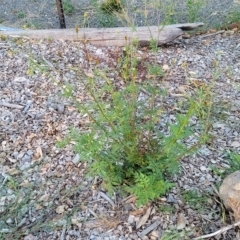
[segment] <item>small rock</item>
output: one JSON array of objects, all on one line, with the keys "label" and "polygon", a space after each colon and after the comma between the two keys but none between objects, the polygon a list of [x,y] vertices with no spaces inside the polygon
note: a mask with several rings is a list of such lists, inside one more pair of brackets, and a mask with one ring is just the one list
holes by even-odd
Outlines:
[{"label": "small rock", "polygon": [[15,79],[13,81],[16,83],[22,83],[20,84],[24,83],[28,83],[28,79],[24,77],[15,77]]},{"label": "small rock", "polygon": [[36,237],[31,234],[30,234],[26,236],[25,235],[24,240],[37,240],[37,237]]},{"label": "small rock", "polygon": [[166,64],[165,63],[162,67],[162,69],[165,71],[167,71],[171,68]]},{"label": "small rock", "polygon": [[182,34],[182,38],[187,39],[191,37],[191,35],[189,34],[184,34],[183,36]]},{"label": "small rock", "polygon": [[133,224],[135,221],[135,216],[133,215],[129,215],[128,219],[128,223],[131,224]]},{"label": "small rock", "polygon": [[74,236],[78,237],[82,236],[79,234],[81,233],[75,230],[69,230],[68,233],[70,236]]},{"label": "small rock", "polygon": [[98,48],[100,49],[97,49],[95,53],[98,55],[103,55],[104,54],[102,50],[103,49]]},{"label": "small rock", "polygon": [[20,170],[22,170],[22,171],[27,169],[28,167],[29,169],[31,165],[30,162],[25,162],[21,167],[20,165]]},{"label": "small rock", "polygon": [[167,199],[167,203],[177,203],[177,201],[173,196],[172,194],[169,194]]},{"label": "small rock", "polygon": [[61,205],[56,208],[56,213],[60,214],[64,212],[65,211],[64,207],[65,209],[65,205]]},{"label": "small rock", "polygon": [[33,151],[32,150],[28,150],[27,153],[27,155],[31,156],[33,153]]},{"label": "small rock", "polygon": [[123,236],[120,236],[119,240],[125,240],[127,239]]},{"label": "small rock", "polygon": [[206,177],[208,181],[213,182],[215,181],[213,177],[209,174],[207,174]]},{"label": "small rock", "polygon": [[122,225],[120,225],[116,228],[120,231],[122,231],[123,228]]},{"label": "small rock", "polygon": [[208,169],[204,166],[201,166],[200,169],[202,171],[206,171]]},{"label": "small rock", "polygon": [[201,182],[201,183],[205,181],[206,179],[203,175],[201,178],[200,176],[199,182]]},{"label": "small rock", "polygon": [[12,155],[13,157],[17,159],[19,153],[16,151],[14,151]]},{"label": "small rock", "polygon": [[160,238],[160,235],[158,231],[152,231],[150,235],[150,239],[152,240],[156,240]]},{"label": "small rock", "polygon": [[7,224],[9,224],[13,223],[13,219],[12,218],[8,218],[6,221]]},{"label": "small rock", "polygon": [[76,155],[72,160],[72,162],[76,164],[79,163],[80,156],[81,155],[77,154]]},{"label": "small rock", "polygon": [[0,154],[0,158],[5,158],[7,154],[5,152],[1,152]]},{"label": "small rock", "polygon": [[27,154],[25,154],[22,158],[22,162],[24,163],[29,162],[31,162],[31,156]]},{"label": "small rock", "polygon": [[64,111],[64,105],[60,104],[58,104],[57,107],[58,112],[63,113]]},{"label": "small rock", "polygon": [[240,142],[236,141],[234,141],[231,143],[231,147],[236,147],[236,148],[240,147]]},{"label": "small rock", "polygon": [[22,152],[18,154],[17,159],[21,159],[25,154],[26,153]]},{"label": "small rock", "polygon": [[6,161],[6,159],[5,158],[1,158],[0,156],[0,164],[3,165]]},{"label": "small rock", "polygon": [[41,113],[37,113],[35,116],[36,121],[37,120],[41,119],[44,115]]}]

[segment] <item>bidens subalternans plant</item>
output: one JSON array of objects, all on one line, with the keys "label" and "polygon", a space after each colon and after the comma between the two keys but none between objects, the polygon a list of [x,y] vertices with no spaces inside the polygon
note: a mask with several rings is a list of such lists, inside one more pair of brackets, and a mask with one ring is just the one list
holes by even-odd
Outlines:
[{"label": "bidens subalternans plant", "polygon": [[[166,77],[166,74],[158,64],[146,64],[148,78],[141,84],[137,82],[137,72],[138,62],[136,58],[136,54],[137,48],[135,43],[126,48],[124,56],[120,62],[120,66],[119,70],[125,82],[124,87],[118,88],[115,82],[109,79],[104,72],[97,70],[96,69],[92,77],[87,77],[87,81],[83,81],[86,90],[89,94],[91,100],[79,103],[73,96],[72,88],[64,87],[65,95],[72,98],[80,112],[88,115],[90,122],[85,131],[80,132],[72,127],[67,140],[74,142],[74,149],[81,157],[80,161],[87,161],[90,174],[102,177],[102,185],[111,193],[118,190],[136,195],[138,204],[144,204],[159,197],[161,195],[166,193],[174,184],[169,181],[170,177],[177,172],[179,164],[179,159],[196,149],[203,141],[206,135],[205,128],[202,129],[202,133],[194,134],[191,130],[190,119],[197,114],[198,110],[203,107],[195,102],[202,103],[201,95],[195,96],[195,99],[188,98],[188,106],[184,113],[176,115],[176,121],[168,126],[168,135],[163,134],[157,127],[161,119],[163,109],[158,99],[163,97],[164,92],[157,83]],[[185,140],[193,135],[197,139],[195,144],[189,147],[184,144]],[[158,50],[155,46],[152,50]]]}]

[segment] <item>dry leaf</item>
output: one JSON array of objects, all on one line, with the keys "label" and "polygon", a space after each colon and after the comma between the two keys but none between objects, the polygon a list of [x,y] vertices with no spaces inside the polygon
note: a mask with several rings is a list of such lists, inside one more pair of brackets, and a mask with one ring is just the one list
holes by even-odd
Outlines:
[{"label": "dry leaf", "polygon": [[133,195],[132,196],[124,201],[126,203],[135,203],[136,201],[136,197],[137,196]]},{"label": "dry leaf", "polygon": [[181,213],[178,215],[177,224],[177,229],[179,230],[184,229],[186,225],[186,221],[183,213]]},{"label": "dry leaf", "polygon": [[186,93],[186,90],[190,87],[186,85],[181,85],[183,86],[180,86],[176,89],[181,93]]},{"label": "dry leaf", "polygon": [[43,207],[39,204],[35,204],[36,211],[37,210],[41,210]]},{"label": "dry leaf", "polygon": [[216,33],[218,31],[215,29],[211,29],[210,28],[209,33]]},{"label": "dry leaf", "polygon": [[94,74],[92,70],[86,71],[85,69],[84,73],[87,77],[92,78],[94,77]]},{"label": "dry leaf", "polygon": [[28,187],[30,184],[28,180],[24,180],[23,182],[19,184],[19,186],[26,187]]},{"label": "dry leaf", "polygon": [[49,200],[49,198],[50,194],[44,194],[44,195],[40,197],[39,201],[44,201],[45,202]]},{"label": "dry leaf", "polygon": [[10,176],[17,175],[19,172],[19,170],[15,168],[11,168],[13,169],[10,169],[8,173]]},{"label": "dry leaf", "polygon": [[136,225],[136,229],[137,229],[144,225],[147,221],[150,215],[152,208],[148,208],[148,209],[143,217],[138,221]]},{"label": "dry leaf", "polygon": [[43,156],[42,150],[40,146],[38,148],[37,146],[36,152],[34,154],[35,159],[37,160],[42,158]]},{"label": "dry leaf", "polygon": [[132,215],[136,216],[141,214],[146,210],[142,209],[138,209],[134,211],[129,212],[131,213],[129,214]]}]

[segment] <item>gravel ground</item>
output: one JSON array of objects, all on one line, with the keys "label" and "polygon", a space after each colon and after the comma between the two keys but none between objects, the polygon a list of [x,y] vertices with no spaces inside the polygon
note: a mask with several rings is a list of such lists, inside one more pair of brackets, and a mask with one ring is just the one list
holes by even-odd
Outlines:
[{"label": "gravel ground", "polygon": [[[61,239],[124,240],[159,239],[169,231],[173,233],[181,232],[185,237],[177,236],[173,239],[189,239],[216,231],[230,221],[222,222],[223,211],[214,187],[220,185],[222,178],[211,167],[221,172],[229,166],[224,153],[230,149],[240,153],[240,130],[239,126],[240,116],[240,35],[225,31],[223,34],[205,38],[198,36],[187,39],[179,39],[160,49],[155,57],[146,47],[138,50],[140,62],[153,62],[156,56],[158,65],[169,67],[169,76],[164,83],[160,82],[159,87],[165,86],[167,94],[164,104],[165,113],[162,118],[160,128],[164,131],[168,122],[174,121],[174,114],[183,98],[183,94],[211,81],[215,63],[217,59],[219,76],[213,90],[215,94],[213,113],[212,142],[201,148],[194,156],[181,160],[181,172],[173,180],[177,185],[167,195],[148,205],[137,210],[134,197],[123,199],[117,195],[110,197],[98,184],[98,178],[85,178],[86,165],[78,162],[79,156],[75,154],[69,146],[62,150],[56,149],[56,142],[65,136],[71,125],[80,129],[84,128],[87,118],[77,112],[74,106],[60,95],[61,89],[56,83],[68,82],[76,87],[76,94],[80,101],[87,101],[88,95],[78,78],[85,78],[85,74],[95,68],[107,69],[107,74],[120,86],[123,82],[116,67],[118,58],[122,53],[122,48],[105,47],[100,48],[75,42],[46,40],[37,41],[24,39],[9,39],[0,43],[0,175],[0,239],[48,240]],[[184,197],[184,191],[196,189],[203,194],[192,206]],[[233,229],[224,234],[210,239],[235,239],[237,230]],[[147,73],[139,71],[139,79],[144,79]],[[44,71],[37,70],[34,64],[39,64]],[[80,69],[81,74],[72,70],[72,66]],[[136,226],[142,218],[142,226],[137,229]],[[13,203],[20,203],[18,210]],[[91,56],[91,65],[87,59]],[[199,124],[196,118],[196,129]]]},{"label": "gravel ground", "polygon": [[[55,1],[45,0],[38,1],[30,0],[0,0],[0,25],[22,28],[25,26],[28,28],[59,28],[59,22],[56,9]],[[192,17],[195,22],[197,21],[204,22],[206,27],[216,27],[228,22],[229,13],[235,10],[240,10],[239,0],[203,0],[201,5],[197,11],[193,6],[190,11],[186,4],[187,0],[163,0],[161,9],[161,19],[166,19],[166,12],[176,13],[171,16],[170,22],[180,23],[190,21]],[[114,21],[105,17],[90,4],[90,1],[82,0],[70,0],[75,9],[71,15],[66,15],[66,22],[67,28],[73,28],[77,25],[83,27],[83,14],[87,11],[89,19],[85,26],[92,27],[110,27],[128,25],[126,22]],[[127,10],[132,20],[133,19],[136,26],[147,25],[142,15],[144,8],[143,0],[139,1],[131,0],[133,1],[127,1]],[[148,25],[156,25],[158,21],[158,14],[155,7],[149,3],[147,6],[148,13]],[[194,17],[195,12],[196,12],[196,16]]]}]

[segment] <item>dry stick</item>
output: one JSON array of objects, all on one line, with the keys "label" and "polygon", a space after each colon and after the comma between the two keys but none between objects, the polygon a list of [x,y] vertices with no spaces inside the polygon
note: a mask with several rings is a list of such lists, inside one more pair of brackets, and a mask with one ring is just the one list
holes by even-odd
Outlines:
[{"label": "dry stick", "polygon": [[222,30],[214,33],[207,34],[200,37],[202,38],[205,38],[211,36],[212,36],[226,32],[224,31],[226,30]]},{"label": "dry stick", "polygon": [[20,105],[3,102],[0,102],[0,106],[3,106],[11,108],[22,109],[25,107]]},{"label": "dry stick", "polygon": [[112,206],[114,209],[115,205],[114,202],[105,194],[103,192],[99,192],[99,196],[103,197],[103,198],[109,202]]},{"label": "dry stick", "polygon": [[195,238],[193,238],[193,240],[197,240],[209,238],[219,234],[221,234],[239,225],[240,223],[240,221],[239,221],[235,223],[226,227],[224,227],[213,233],[205,235]]}]

